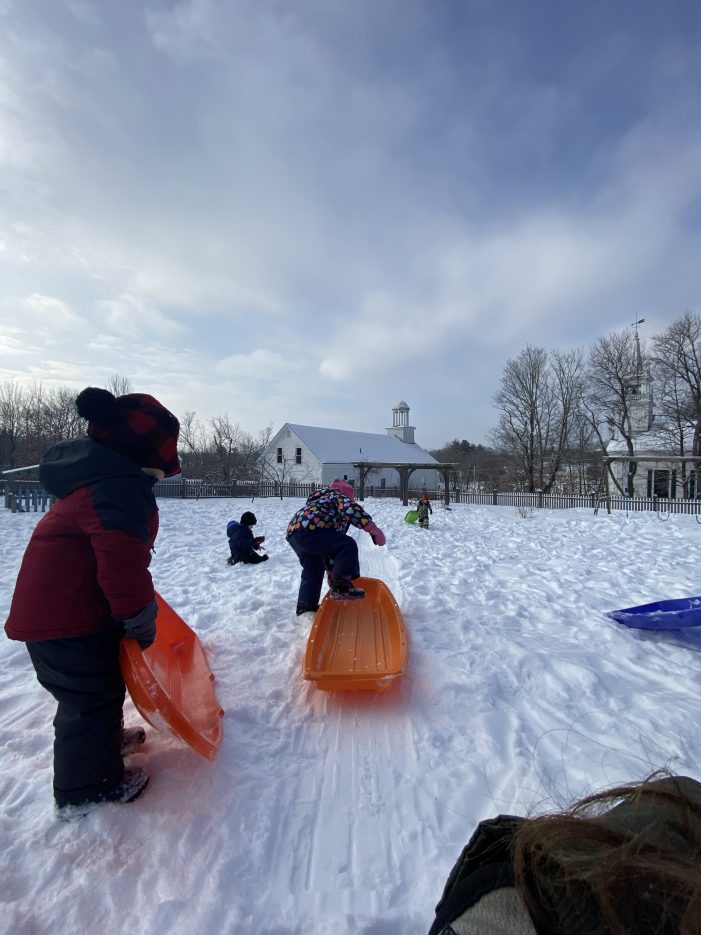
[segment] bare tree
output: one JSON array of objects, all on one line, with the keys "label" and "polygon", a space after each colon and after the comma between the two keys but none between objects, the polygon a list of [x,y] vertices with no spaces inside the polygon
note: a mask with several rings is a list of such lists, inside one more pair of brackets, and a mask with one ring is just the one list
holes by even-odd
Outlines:
[{"label": "bare tree", "polygon": [[214,417],[210,421],[212,432],[210,450],[210,472],[218,475],[217,480],[229,484],[236,475],[237,450],[241,431],[238,424],[232,424],[228,415]]},{"label": "bare tree", "polygon": [[549,357],[552,376],[559,413],[554,422],[554,434],[549,466],[549,479],[544,488],[544,493],[551,489],[562,466],[564,453],[571,457],[572,442],[579,412],[583,385],[584,355],[581,348],[569,351],[551,350]]},{"label": "bare tree", "polygon": [[115,373],[108,378],[107,385],[107,389],[115,396],[127,395],[134,392],[133,388],[133,384],[130,378]]},{"label": "bare tree", "polygon": [[183,472],[201,479],[205,479],[208,443],[205,429],[197,419],[194,411],[188,409],[180,421],[179,446],[181,453],[181,457]]},{"label": "bare tree", "polygon": [[[628,455],[634,455],[634,428],[631,416],[631,402],[634,397],[633,392],[639,384],[641,363],[638,357],[638,347],[635,337],[628,329],[597,339],[590,352],[582,401],[582,406],[603,450],[607,447],[608,439],[603,436],[606,430],[618,432],[625,445]],[[633,494],[637,462],[629,459],[625,491],[609,468],[610,476],[621,493]]]},{"label": "bare tree", "polygon": [[21,465],[20,455],[22,444],[22,414],[24,406],[24,390],[12,381],[2,381],[0,385],[0,469],[10,469]]},{"label": "bare tree", "polygon": [[[662,437],[666,437],[670,448],[680,455],[689,454],[696,456],[701,455],[701,316],[687,310],[663,332],[653,337],[651,357],[658,386],[658,413],[661,423],[659,431]],[[681,478],[685,496],[689,495],[689,475],[683,462]]]},{"label": "bare tree", "polygon": [[52,444],[60,440],[73,438],[84,434],[85,428],[85,423],[78,414],[75,403],[76,394],[73,389],[66,387],[55,387],[46,394],[44,415],[45,431]]},{"label": "bare tree", "polygon": [[509,360],[504,369],[500,388],[494,398],[494,403],[500,411],[499,421],[491,436],[494,446],[509,456],[517,475],[527,490],[547,492],[553,487],[561,467],[563,453],[568,447],[572,423],[581,393],[581,379],[583,360],[581,351],[564,352],[547,350],[528,345],[517,358]]},{"label": "bare tree", "polygon": [[3,470],[38,462],[47,449],[59,441],[83,434],[84,425],[75,408],[75,392],[67,387],[58,387],[48,390],[38,381],[28,388],[22,388],[11,382],[0,383],[0,465]]},{"label": "bare tree", "polygon": [[583,495],[593,492],[596,486],[596,482],[601,473],[602,457],[603,453],[590,421],[585,412],[580,408],[574,414],[571,428],[569,449],[565,457],[566,463],[566,479],[563,484],[563,488],[567,493]]},{"label": "bare tree", "polygon": [[430,454],[439,462],[450,462],[457,465],[451,479],[454,485],[474,490],[496,489],[500,486],[504,473],[504,456],[481,444],[475,444],[465,440],[454,439],[439,449],[430,450]]}]

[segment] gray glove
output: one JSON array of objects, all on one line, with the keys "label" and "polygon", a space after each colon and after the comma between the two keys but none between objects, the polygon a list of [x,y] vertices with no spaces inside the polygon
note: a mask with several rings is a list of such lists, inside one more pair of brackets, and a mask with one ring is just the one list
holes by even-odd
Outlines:
[{"label": "gray glove", "polygon": [[125,636],[136,639],[139,643],[142,649],[146,649],[155,641],[157,632],[156,625],[156,620],[158,609],[157,601],[154,598],[149,604],[132,617],[121,621],[124,627],[125,632]]}]

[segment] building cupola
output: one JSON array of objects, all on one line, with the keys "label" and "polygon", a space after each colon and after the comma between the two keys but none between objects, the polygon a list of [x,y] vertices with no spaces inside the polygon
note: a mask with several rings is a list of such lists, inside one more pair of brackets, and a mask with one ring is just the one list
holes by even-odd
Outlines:
[{"label": "building cupola", "polygon": [[387,433],[396,437],[402,442],[410,444],[415,444],[414,437],[415,428],[409,424],[409,405],[403,399],[392,408],[392,426],[386,429]]}]

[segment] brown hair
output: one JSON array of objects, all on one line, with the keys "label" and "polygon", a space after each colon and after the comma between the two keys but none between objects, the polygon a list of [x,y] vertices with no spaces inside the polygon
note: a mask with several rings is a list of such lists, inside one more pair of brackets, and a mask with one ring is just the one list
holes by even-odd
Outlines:
[{"label": "brown hair", "polygon": [[701,785],[688,778],[656,773],[640,783],[615,787],[582,799],[564,813],[541,816],[523,822],[513,838],[513,854],[516,882],[540,935],[560,935],[564,933],[636,935],[701,935]]}]

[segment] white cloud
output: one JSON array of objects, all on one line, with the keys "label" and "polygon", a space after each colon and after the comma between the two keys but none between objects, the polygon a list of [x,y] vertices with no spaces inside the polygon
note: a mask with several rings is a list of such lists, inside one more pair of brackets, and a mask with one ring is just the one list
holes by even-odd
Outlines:
[{"label": "white cloud", "polygon": [[36,293],[32,293],[20,302],[23,316],[27,316],[32,324],[41,327],[51,326],[60,330],[78,326],[85,323],[66,302],[57,298]]},{"label": "white cloud", "polygon": [[146,25],[156,48],[171,55],[176,61],[186,62],[207,54],[215,45],[215,32],[212,20],[214,10],[211,0],[184,0],[169,10],[146,10]]},{"label": "white cloud", "polygon": [[164,335],[174,335],[183,333],[188,330],[184,325],[169,318],[154,304],[141,295],[126,292],[116,299],[97,301],[97,310],[105,326],[123,336],[140,339],[149,332]]},{"label": "white cloud", "polygon": [[299,369],[301,365],[296,361],[283,357],[280,353],[262,348],[258,348],[246,355],[238,354],[229,356],[217,362],[215,368],[217,373],[236,381],[244,379],[253,379],[265,382],[279,380],[282,375]]},{"label": "white cloud", "polygon": [[94,3],[88,2],[88,0],[63,0],[66,6],[73,15],[82,23],[88,25],[97,25],[101,20],[100,15]]}]

